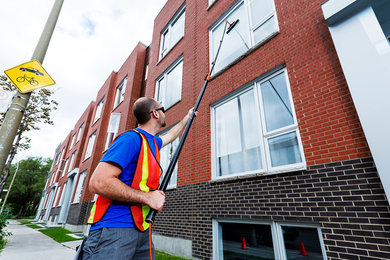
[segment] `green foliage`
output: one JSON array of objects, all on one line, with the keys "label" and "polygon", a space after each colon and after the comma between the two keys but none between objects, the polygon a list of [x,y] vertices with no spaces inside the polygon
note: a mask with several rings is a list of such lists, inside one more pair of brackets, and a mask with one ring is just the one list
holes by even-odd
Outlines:
[{"label": "green foliage", "polygon": [[67,235],[72,233],[71,231],[61,228],[51,228],[47,229],[39,229],[39,231],[48,236],[52,238],[56,241],[60,243],[65,242],[84,239],[82,238],[75,238],[71,236]]},{"label": "green foliage", "polygon": [[[14,210],[13,213],[19,217],[26,217],[34,215],[40,202],[42,190],[44,189],[48,173],[52,163],[52,159],[47,159],[30,157],[29,159],[19,161],[19,168],[14,182],[11,188],[7,202]],[[11,174],[6,183],[5,187],[9,187],[12,177],[15,173],[16,169],[16,164],[11,165]]]},{"label": "green foliage", "polygon": [[0,215],[0,253],[5,246],[7,242],[6,237],[11,235],[13,233],[5,231],[5,227],[6,227],[8,223],[7,218],[8,217],[10,216],[7,211],[4,210]]}]

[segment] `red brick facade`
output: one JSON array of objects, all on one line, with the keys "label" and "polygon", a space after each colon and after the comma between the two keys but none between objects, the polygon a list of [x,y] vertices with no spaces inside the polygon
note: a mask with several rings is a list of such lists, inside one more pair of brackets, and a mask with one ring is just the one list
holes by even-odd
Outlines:
[{"label": "red brick facade", "polygon": [[[322,1],[316,0],[310,1],[274,0],[279,32],[265,42],[256,45],[219,72],[211,77],[196,118],[178,161],[177,189],[167,191],[167,203],[162,213],[157,215],[155,229],[162,236],[183,238],[192,242],[192,256],[203,259],[213,259],[213,221],[221,219],[248,222],[283,222],[314,225],[322,230],[325,250],[329,259],[390,259],[389,241],[390,220],[389,205],[379,179],[361,126],[321,8]],[[183,60],[182,89],[180,101],[166,110],[166,121],[169,126],[179,121],[195,103],[210,68],[209,29],[238,0],[217,0],[209,7],[208,1],[182,0],[169,0],[155,19],[151,46],[138,44],[118,72],[112,72],[97,94],[96,100],[83,115],[61,146],[59,151],[65,148],[82,121],[89,121],[84,134],[84,148],[76,146],[65,153],[68,157],[75,149],[80,150],[76,162],[80,172],[87,171],[80,207],[73,204],[66,223],[77,225],[85,224],[94,195],[89,193],[87,187],[90,176],[104,153],[108,127],[111,113],[122,113],[118,133],[134,128],[137,124],[132,114],[132,104],[140,96],[155,97],[156,80],[181,56]],[[305,158],[304,163],[305,168],[271,175],[260,174],[215,181],[212,176],[212,119],[210,105],[274,70],[281,67],[286,70]],[[159,56],[162,31],[185,4],[185,24],[184,35],[161,60]],[[124,101],[114,108],[116,89],[127,75],[127,81]],[[96,137],[91,158],[84,159],[89,137],[95,131]],[[104,96],[104,103],[100,119],[93,123],[97,105]],[[59,185],[67,180],[58,179]],[[144,74],[148,64],[148,75]],[[56,165],[51,172],[56,172]]]}]

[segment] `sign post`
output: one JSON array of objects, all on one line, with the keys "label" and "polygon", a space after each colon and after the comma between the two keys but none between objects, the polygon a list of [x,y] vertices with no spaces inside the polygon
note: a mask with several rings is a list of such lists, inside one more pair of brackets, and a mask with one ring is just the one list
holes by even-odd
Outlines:
[{"label": "sign post", "polygon": [[[4,119],[3,123],[0,128],[0,174],[2,174],[3,170],[9,154],[18,129],[21,122],[24,111],[28,104],[31,94],[32,93],[17,93],[14,97],[12,101],[11,105]],[[32,60],[38,60],[41,64],[43,61],[52,35],[64,0],[56,0],[51,11],[48,19],[32,56]],[[36,83],[33,81],[34,85]]]}]

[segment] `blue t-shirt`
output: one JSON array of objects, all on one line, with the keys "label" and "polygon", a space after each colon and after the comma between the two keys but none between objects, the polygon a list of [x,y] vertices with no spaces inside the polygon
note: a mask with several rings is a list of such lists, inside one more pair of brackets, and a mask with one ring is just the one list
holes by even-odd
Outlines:
[{"label": "blue t-shirt", "polygon": [[[101,162],[112,162],[121,168],[122,171],[119,177],[121,181],[130,186],[136,169],[139,152],[141,148],[141,138],[135,131],[127,131],[118,137],[107,151],[101,160]],[[114,200],[103,217],[98,223],[91,225],[90,230],[95,230],[104,227],[134,227],[134,224],[128,204],[115,201]],[[155,139],[159,150],[162,148],[162,140],[160,137],[154,136],[141,129],[137,128],[138,131],[145,135],[153,154],[156,154],[154,140]]]}]

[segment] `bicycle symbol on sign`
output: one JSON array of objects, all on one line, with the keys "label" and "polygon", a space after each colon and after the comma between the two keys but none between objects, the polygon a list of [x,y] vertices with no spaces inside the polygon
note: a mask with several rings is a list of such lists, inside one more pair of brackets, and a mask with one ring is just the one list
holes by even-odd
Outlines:
[{"label": "bicycle symbol on sign", "polygon": [[[27,81],[28,82],[32,85],[34,86],[38,85],[38,81],[33,78],[35,77],[28,77],[25,73],[24,75],[17,78],[16,77],[16,81],[21,82]],[[36,74],[37,75],[43,75],[41,76],[45,75],[38,70],[33,68],[28,67],[30,68],[20,68],[21,71],[25,72],[25,71]]]}]

